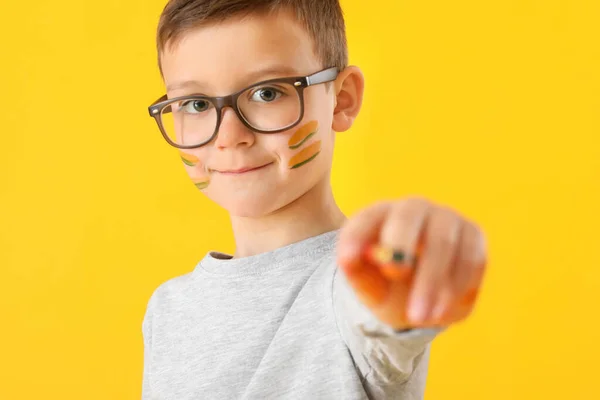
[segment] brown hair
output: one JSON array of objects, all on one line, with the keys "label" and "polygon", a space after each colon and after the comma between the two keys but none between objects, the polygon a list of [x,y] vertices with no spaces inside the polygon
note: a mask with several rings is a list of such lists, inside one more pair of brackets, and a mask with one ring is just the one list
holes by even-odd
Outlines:
[{"label": "brown hair", "polygon": [[157,33],[157,47],[160,67],[160,57],[166,47],[175,45],[185,33],[202,25],[221,22],[233,17],[242,17],[258,14],[272,13],[285,10],[290,11],[305,28],[313,40],[314,50],[325,68],[336,67],[341,71],[348,65],[348,59],[345,26],[342,10],[338,0],[169,0],[160,17]]}]

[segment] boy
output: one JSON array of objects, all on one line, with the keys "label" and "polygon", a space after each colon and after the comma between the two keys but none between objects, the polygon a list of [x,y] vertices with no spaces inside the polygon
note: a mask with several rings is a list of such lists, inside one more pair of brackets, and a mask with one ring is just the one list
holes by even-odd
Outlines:
[{"label": "boy", "polygon": [[235,255],[209,251],[192,272],[163,283],[150,298],[142,326],[145,346],[144,354],[143,399],[422,399],[426,380],[429,344],[441,328],[468,316],[481,282],[486,257],[483,236],[475,225],[451,211],[419,198],[377,203],[347,220],[336,204],[329,184],[335,133],[348,130],[360,111],[364,80],[359,68],[348,66],[344,22],[338,0],[171,0],[163,11],[158,28],[159,65],[168,93],[148,108],[168,143],[179,150],[188,175],[198,188],[229,212],[236,244]]}]

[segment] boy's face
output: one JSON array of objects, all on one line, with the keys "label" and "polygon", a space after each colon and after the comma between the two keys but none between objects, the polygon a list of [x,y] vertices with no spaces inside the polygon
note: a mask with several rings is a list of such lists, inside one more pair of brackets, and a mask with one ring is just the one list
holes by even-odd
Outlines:
[{"label": "boy's face", "polygon": [[[304,117],[298,125],[284,132],[271,134],[255,133],[246,127],[231,108],[224,108],[217,138],[203,147],[180,151],[185,169],[197,187],[234,216],[257,217],[271,213],[291,203],[317,185],[319,181],[327,178],[331,167],[334,142],[332,123],[336,100],[333,86],[323,84],[307,87],[304,91]],[[182,41],[162,54],[161,64],[169,98],[195,94],[222,96],[231,94],[260,81],[275,78],[310,75],[325,68],[313,52],[313,42],[307,32],[289,15],[283,13],[272,16],[254,16],[242,19],[232,19],[220,24],[203,27],[187,33]],[[253,101],[266,102],[278,97],[268,90],[251,96]],[[249,168],[254,169],[246,172],[234,172]],[[180,87],[182,82],[189,82],[185,87]]]}]

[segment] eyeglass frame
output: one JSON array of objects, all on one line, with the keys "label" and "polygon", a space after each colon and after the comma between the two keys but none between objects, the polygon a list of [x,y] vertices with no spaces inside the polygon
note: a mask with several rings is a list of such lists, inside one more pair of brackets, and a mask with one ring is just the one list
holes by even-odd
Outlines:
[{"label": "eyeglass frame", "polygon": [[[307,76],[276,78],[258,82],[228,96],[213,97],[198,95],[189,95],[177,97],[169,99],[167,94],[164,95],[147,108],[150,116],[154,118],[164,139],[172,146],[181,149],[192,149],[202,147],[214,140],[218,134],[222,120],[222,110],[227,107],[231,107],[234,111],[240,120],[246,127],[254,132],[267,134],[278,133],[291,129],[298,125],[303,120],[305,108],[304,99],[304,89],[310,86],[334,81],[338,77],[339,71],[337,67],[331,67]],[[274,83],[285,83],[292,84],[296,90],[300,101],[300,111],[298,120],[292,124],[283,128],[275,130],[262,130],[255,127],[250,124],[239,109],[237,103],[239,96],[251,88]],[[161,118],[163,109],[176,102],[193,99],[209,101],[215,107],[217,114],[217,118],[215,130],[209,139],[198,145],[179,145],[171,140],[165,131]]]}]

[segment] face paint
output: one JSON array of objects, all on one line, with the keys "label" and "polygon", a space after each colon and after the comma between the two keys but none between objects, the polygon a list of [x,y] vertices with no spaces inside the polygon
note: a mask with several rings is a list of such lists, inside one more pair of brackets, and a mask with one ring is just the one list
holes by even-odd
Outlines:
[{"label": "face paint", "polygon": [[194,184],[197,188],[201,190],[205,189],[209,186],[210,182],[210,179],[206,177],[202,177],[200,178],[194,178],[192,179]]},{"label": "face paint", "polygon": [[194,166],[199,163],[199,158],[191,154],[180,151],[180,156],[182,160],[186,165],[190,166]]},{"label": "face paint", "polygon": [[207,172],[203,163],[199,162],[193,169],[193,171],[189,172],[193,183],[197,188],[201,190],[205,189],[209,186],[210,182],[210,177]]},{"label": "face paint", "polygon": [[208,187],[210,182],[210,178],[207,174],[203,164],[197,156],[181,151],[179,153],[182,160],[187,167],[195,167],[191,170],[186,168],[188,172],[191,177],[193,183],[198,189],[202,190]]},{"label": "face paint", "polygon": [[320,153],[321,147],[321,140],[315,142],[298,153],[291,158],[288,165],[289,165],[290,169],[295,169],[300,167],[311,161],[316,158],[316,156]]},{"label": "face paint", "polygon": [[289,140],[288,145],[290,149],[296,149],[302,146],[306,142],[314,135],[318,132],[318,121],[311,121],[300,128]]}]

